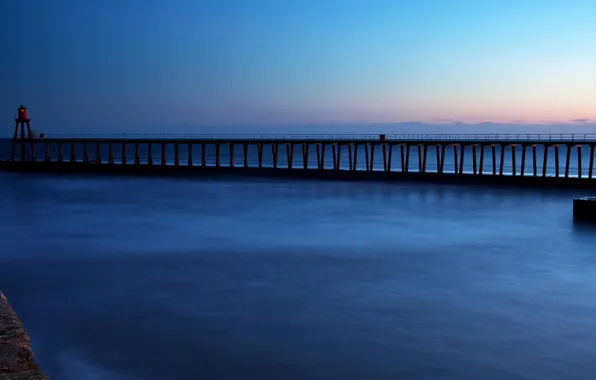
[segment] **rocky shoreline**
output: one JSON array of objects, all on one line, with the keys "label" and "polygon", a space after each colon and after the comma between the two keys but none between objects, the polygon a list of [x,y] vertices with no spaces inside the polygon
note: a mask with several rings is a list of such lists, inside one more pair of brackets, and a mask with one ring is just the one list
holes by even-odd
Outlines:
[{"label": "rocky shoreline", "polygon": [[0,292],[0,380],[48,380],[48,377],[44,374],[36,363],[34,355],[30,346],[30,339],[22,323],[2,292]]}]

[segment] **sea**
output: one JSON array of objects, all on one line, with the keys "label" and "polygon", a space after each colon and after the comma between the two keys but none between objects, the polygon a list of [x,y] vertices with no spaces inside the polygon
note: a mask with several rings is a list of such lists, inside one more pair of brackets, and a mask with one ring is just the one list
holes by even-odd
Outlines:
[{"label": "sea", "polygon": [[593,190],[503,188],[399,182],[365,182],[240,178],[166,178],[0,173],[0,286],[28,329],[38,363],[52,379],[118,380],[159,379],[326,379],[582,380],[596,378],[596,226],[572,222],[572,198],[596,194]]}]

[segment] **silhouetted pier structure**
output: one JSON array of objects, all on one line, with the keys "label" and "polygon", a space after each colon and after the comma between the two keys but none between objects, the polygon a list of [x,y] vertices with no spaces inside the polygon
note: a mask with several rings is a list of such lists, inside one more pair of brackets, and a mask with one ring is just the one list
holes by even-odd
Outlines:
[{"label": "silhouetted pier structure", "polygon": [[[180,136],[172,135],[68,136],[37,138],[32,134],[21,133],[14,136],[11,157],[2,164],[8,170],[139,172],[143,173],[204,171],[241,173],[243,169],[256,175],[259,169],[281,175],[302,176],[296,173],[301,170],[318,177],[366,178],[366,172],[381,180],[383,172],[392,178],[406,177],[414,179],[445,177],[493,177],[493,181],[498,178],[517,177],[526,181],[530,178],[559,183],[561,179],[583,182],[581,186],[594,187],[594,154],[596,143],[596,135],[558,134],[469,134],[331,135],[264,135]],[[576,174],[570,175],[571,167]]]}]

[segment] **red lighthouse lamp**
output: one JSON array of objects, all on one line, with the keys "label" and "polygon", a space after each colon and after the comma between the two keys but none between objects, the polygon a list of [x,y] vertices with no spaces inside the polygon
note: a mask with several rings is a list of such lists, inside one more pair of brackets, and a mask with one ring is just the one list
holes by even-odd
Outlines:
[{"label": "red lighthouse lamp", "polygon": [[27,110],[23,105],[20,105],[19,109],[18,107],[18,121],[20,122],[24,122],[29,121]]}]

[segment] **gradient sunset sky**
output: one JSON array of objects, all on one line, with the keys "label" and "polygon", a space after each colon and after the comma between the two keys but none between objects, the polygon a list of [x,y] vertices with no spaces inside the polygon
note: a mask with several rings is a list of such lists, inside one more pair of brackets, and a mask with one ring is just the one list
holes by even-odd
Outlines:
[{"label": "gradient sunset sky", "polygon": [[75,127],[96,131],[104,126],[142,130],[181,126],[319,123],[363,123],[420,121],[427,123],[477,122],[554,123],[578,123],[596,121],[596,2],[592,0],[249,0],[35,0],[28,2],[9,0],[0,2],[0,38],[2,42],[0,114],[7,126],[20,103],[27,105],[33,119],[50,129],[71,130]]}]

